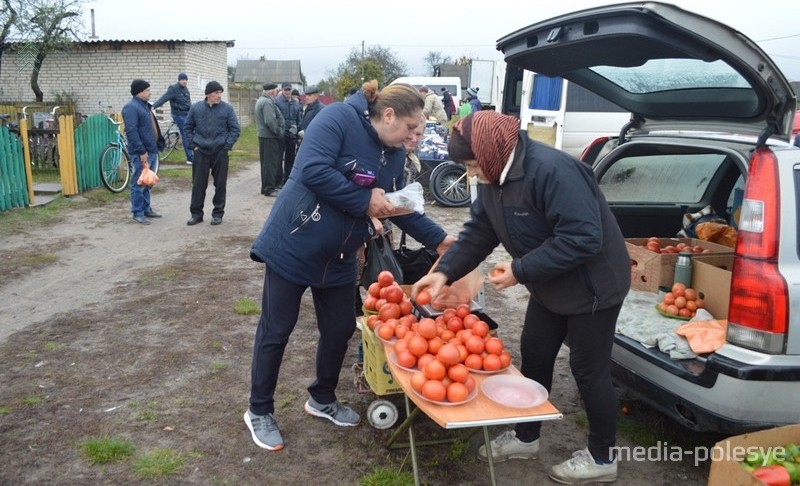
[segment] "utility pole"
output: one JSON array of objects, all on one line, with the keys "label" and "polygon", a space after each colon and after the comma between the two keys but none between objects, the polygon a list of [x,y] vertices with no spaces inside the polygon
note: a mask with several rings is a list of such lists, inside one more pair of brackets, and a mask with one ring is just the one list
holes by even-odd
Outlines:
[{"label": "utility pole", "polygon": [[365,59],[365,43],[362,39],[362,61],[361,72],[362,70],[361,77],[361,84],[365,83],[365,62],[364,57]]}]

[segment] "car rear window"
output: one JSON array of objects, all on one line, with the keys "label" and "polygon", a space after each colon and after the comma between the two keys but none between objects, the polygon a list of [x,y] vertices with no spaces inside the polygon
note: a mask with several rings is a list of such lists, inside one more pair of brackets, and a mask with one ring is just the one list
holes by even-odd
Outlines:
[{"label": "car rear window", "polygon": [[725,160],[724,154],[665,154],[628,157],[618,160],[603,173],[599,181],[600,186],[609,203],[668,203],[691,204],[700,202],[712,178]]}]

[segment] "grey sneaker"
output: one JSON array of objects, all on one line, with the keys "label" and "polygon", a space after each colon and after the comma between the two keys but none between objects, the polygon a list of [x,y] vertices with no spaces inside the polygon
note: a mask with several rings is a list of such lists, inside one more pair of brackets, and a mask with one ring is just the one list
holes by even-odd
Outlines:
[{"label": "grey sneaker", "polygon": [[[493,462],[503,462],[509,459],[536,459],[539,451],[539,439],[529,443],[523,442],[517,438],[514,430],[510,430],[503,433],[495,439],[491,441],[492,458]],[[481,445],[478,451],[478,458],[488,462],[488,458],[485,445]]]},{"label": "grey sneaker", "polygon": [[356,426],[360,421],[360,416],[350,408],[342,404],[338,401],[328,404],[321,404],[312,399],[310,396],[304,406],[305,411],[311,415],[328,419],[337,425],[342,426]]},{"label": "grey sneaker", "polygon": [[276,422],[271,413],[263,416],[254,415],[248,409],[244,414],[244,420],[251,433],[253,441],[260,447],[272,451],[277,451],[283,449],[284,443]]},{"label": "grey sneaker", "polygon": [[552,467],[548,477],[558,482],[566,484],[580,484],[596,482],[614,482],[617,478],[617,462],[616,457],[612,463],[603,465],[597,463],[587,448],[574,452],[571,458],[559,464]]}]

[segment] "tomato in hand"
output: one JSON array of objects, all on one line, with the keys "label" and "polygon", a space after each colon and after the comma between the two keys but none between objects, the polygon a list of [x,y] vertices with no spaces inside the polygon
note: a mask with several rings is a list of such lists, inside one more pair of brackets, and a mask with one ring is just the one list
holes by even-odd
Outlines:
[{"label": "tomato in hand", "polygon": [[419,305],[426,305],[430,303],[431,301],[431,297],[429,292],[425,290],[421,290],[417,295],[416,298],[416,303]]}]

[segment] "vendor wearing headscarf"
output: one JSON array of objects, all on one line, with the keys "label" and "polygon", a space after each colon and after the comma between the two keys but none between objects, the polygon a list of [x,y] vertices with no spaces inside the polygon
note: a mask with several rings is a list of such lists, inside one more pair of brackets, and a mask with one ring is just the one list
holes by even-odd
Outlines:
[{"label": "vendor wearing headscarf", "polygon": [[[413,285],[412,297],[426,288],[434,299],[444,286],[460,279],[486,259],[500,243],[512,258],[497,264],[490,281],[499,291],[522,283],[530,291],[530,297],[520,340],[523,375],[540,383],[550,392],[555,361],[564,339],[568,336],[571,369],[585,406],[589,425],[588,448],[577,452],[568,460],[551,468],[550,476],[559,482],[610,481],[617,478],[617,461],[613,454],[616,436],[616,398],[611,379],[611,352],[617,316],[630,285],[629,258],[622,234],[596,181],[591,167],[556,149],[530,139],[520,128],[518,119],[491,111],[479,111],[455,123],[448,145],[450,159],[464,165],[479,181],[477,198],[471,207],[470,216],[450,251],[444,254],[434,272]],[[538,453],[541,422],[524,422],[503,433],[490,443],[494,462],[510,459],[534,459]],[[485,446],[478,450],[479,458],[487,460]]]}]

